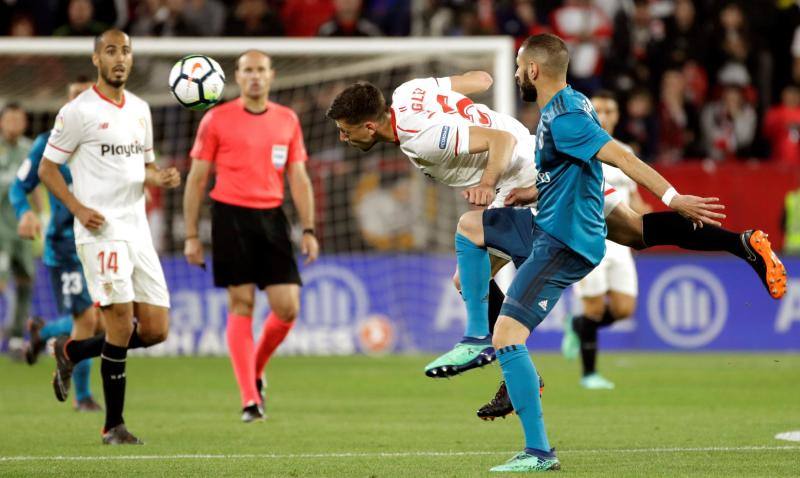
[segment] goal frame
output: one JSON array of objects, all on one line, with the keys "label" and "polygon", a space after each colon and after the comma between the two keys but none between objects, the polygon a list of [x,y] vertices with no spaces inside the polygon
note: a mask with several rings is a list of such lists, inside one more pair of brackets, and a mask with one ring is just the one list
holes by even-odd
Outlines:
[{"label": "goal frame", "polygon": [[[234,54],[250,49],[259,49],[275,56],[339,56],[345,53],[352,56],[376,55],[382,53],[404,53],[423,52],[426,56],[435,57],[463,53],[492,55],[494,83],[491,92],[493,96],[493,108],[498,112],[514,116],[516,112],[514,72],[514,45],[512,37],[489,36],[485,37],[449,38],[414,37],[408,38],[238,38],[229,37],[134,38],[135,53],[147,55],[172,55],[178,58],[190,53],[214,54]],[[0,38],[0,55],[80,56],[90,53],[93,48],[93,38],[50,38]],[[441,53],[431,54],[433,50]]]}]

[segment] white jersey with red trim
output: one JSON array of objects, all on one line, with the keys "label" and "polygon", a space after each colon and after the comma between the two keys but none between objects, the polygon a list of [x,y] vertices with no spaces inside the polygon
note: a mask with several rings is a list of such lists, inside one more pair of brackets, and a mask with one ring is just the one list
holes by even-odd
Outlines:
[{"label": "white jersey with red trim", "polygon": [[[621,202],[629,205],[631,196],[637,188],[637,183],[618,168],[605,163],[603,163],[602,166],[604,177],[606,185],[614,188],[620,195]],[[624,147],[630,150],[629,146],[619,143]]]},{"label": "white jersey with red trim", "polygon": [[470,187],[478,185],[488,162],[488,152],[469,154],[469,127],[476,126],[498,129],[513,134],[518,141],[509,165],[497,184],[497,196],[492,206],[501,206],[505,197],[512,188],[535,185],[536,174],[535,163],[535,139],[527,128],[513,117],[493,111],[485,105],[473,103],[468,97],[452,90],[450,78],[423,78],[409,81],[399,86],[393,93],[391,110],[393,125],[402,151],[408,156],[412,163],[426,175],[446,185],[453,187]]},{"label": "white jersey with red trim", "polygon": [[73,180],[73,193],[82,204],[101,213],[105,218],[105,224],[96,232],[89,231],[76,220],[74,225],[76,244],[115,240],[133,242],[144,240],[151,241],[145,210],[144,181],[146,164],[154,161],[151,113],[147,103],[128,91],[124,92],[122,101],[118,106],[93,87],[62,107],[57,117],[44,154],[46,159],[59,164],[68,164]]}]

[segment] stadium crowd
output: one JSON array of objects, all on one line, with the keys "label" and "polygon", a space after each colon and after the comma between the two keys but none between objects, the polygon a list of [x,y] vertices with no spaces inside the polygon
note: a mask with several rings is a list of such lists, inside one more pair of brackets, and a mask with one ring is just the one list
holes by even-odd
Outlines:
[{"label": "stadium crowd", "polygon": [[[587,94],[602,88],[616,92],[621,100],[622,119],[615,136],[632,145],[644,160],[673,162],[689,158],[767,158],[791,164],[800,163],[800,1],[735,2],[727,0],[329,0],[119,0],[102,2],[89,0],[0,0],[0,33],[16,36],[48,35],[59,36],[94,35],[108,26],[118,26],[137,36],[409,36],[511,35],[519,42],[530,34],[551,31],[567,39],[572,51],[570,83]],[[523,111],[523,115],[534,121],[536,111]]]}]

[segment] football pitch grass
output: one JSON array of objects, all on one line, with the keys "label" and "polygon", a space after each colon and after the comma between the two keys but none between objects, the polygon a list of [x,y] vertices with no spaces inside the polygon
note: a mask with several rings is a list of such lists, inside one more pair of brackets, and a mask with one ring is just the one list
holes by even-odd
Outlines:
[{"label": "football pitch grass", "polygon": [[[54,399],[49,380],[54,360],[45,356],[34,368],[0,357],[0,476],[326,476],[386,477],[491,476],[487,469],[506,460],[522,448],[522,433],[516,417],[486,423],[475,418],[475,410],[494,394],[501,375],[497,364],[448,380],[433,380],[422,375],[429,356],[396,357],[277,357],[269,366],[268,420],[247,425],[240,422],[238,396],[227,358],[131,358],[128,363],[128,391],[125,416],[130,429],[146,442],[145,446],[112,447],[100,445],[101,414],[80,414]],[[601,355],[601,371],[618,385],[614,391],[586,391],[578,387],[578,365],[551,354],[537,354],[534,359],[545,381],[544,410],[551,444],[556,447],[563,466],[558,476],[720,476],[800,476],[800,443],[775,440],[776,433],[800,429],[800,355],[764,354],[608,354]],[[92,375],[94,392],[102,398],[97,360]]]}]

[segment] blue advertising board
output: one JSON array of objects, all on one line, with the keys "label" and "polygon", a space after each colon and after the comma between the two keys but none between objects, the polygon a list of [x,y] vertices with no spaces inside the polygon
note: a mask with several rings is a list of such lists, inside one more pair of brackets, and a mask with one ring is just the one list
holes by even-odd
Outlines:
[{"label": "blue advertising board", "polygon": [[[330,355],[431,352],[447,351],[460,337],[466,318],[462,299],[451,283],[456,260],[448,255],[365,254],[326,256],[301,271],[304,282],[300,319],[279,352],[283,354],[326,354]],[[726,256],[678,255],[637,257],[640,289],[639,305],[633,318],[619,323],[599,335],[604,349],[646,350],[800,350],[800,277],[790,277],[793,271],[800,273],[800,259],[786,260],[790,276],[787,294],[781,302],[771,299],[752,270],[743,261]],[[172,300],[170,338],[162,345],[138,353],[157,355],[225,355],[226,291],[213,287],[210,273],[188,265],[182,257],[162,258]],[[570,289],[528,342],[532,350],[558,350],[565,317],[581,309]],[[55,315],[55,307],[45,275],[41,269],[34,299],[33,312],[48,318]],[[263,293],[258,295],[254,317],[254,329],[257,334],[269,310]],[[0,310],[6,321],[10,295],[7,293]]]}]

